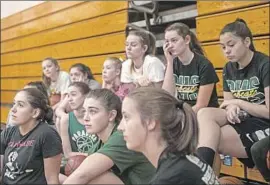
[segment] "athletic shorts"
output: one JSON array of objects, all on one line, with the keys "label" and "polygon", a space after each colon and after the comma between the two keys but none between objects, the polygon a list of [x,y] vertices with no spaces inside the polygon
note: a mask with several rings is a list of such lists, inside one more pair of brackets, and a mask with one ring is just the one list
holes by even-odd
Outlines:
[{"label": "athletic shorts", "polygon": [[245,119],[245,120],[238,124],[230,124],[236,131],[239,135],[243,145],[245,148],[248,158],[238,158],[238,159],[249,168],[253,168],[255,164],[254,163],[252,159],[251,152],[250,150],[252,145],[258,141],[268,136],[269,136],[270,128],[269,130],[270,124],[270,120],[268,119],[259,118],[255,117],[249,117]]}]

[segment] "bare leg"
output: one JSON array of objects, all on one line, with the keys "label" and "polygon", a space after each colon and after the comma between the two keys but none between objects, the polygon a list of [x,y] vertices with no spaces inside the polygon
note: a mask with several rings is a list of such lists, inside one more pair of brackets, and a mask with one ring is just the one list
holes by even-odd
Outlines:
[{"label": "bare leg", "polygon": [[223,154],[228,155],[239,158],[248,158],[246,151],[238,134],[232,126],[228,125],[221,127],[221,133],[220,142],[218,150]]},{"label": "bare leg", "polygon": [[219,144],[221,129],[219,128],[229,123],[228,122],[226,116],[226,111],[222,109],[216,108],[205,108],[200,110],[197,114],[198,121],[199,125],[199,146],[197,147],[207,147],[212,149],[216,152]]},{"label": "bare leg", "polygon": [[120,178],[116,176],[113,172],[108,171],[106,172],[105,172],[99,176],[90,181],[88,184],[118,184],[116,185],[124,184]]}]

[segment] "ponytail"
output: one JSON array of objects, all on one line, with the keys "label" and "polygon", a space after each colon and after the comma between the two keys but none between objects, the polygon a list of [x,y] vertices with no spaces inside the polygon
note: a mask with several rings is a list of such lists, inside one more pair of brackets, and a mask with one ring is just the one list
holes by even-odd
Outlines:
[{"label": "ponytail", "polygon": [[190,39],[191,37],[190,43],[189,45],[192,52],[202,55],[204,55],[204,52],[200,44],[200,43],[197,38],[195,34],[191,31],[189,31]]},{"label": "ponytail", "polygon": [[221,30],[220,35],[222,35],[226,33],[231,33],[238,37],[239,37],[243,40],[249,37],[251,41],[249,48],[250,50],[254,52],[256,51],[253,41],[253,36],[251,31],[244,20],[239,18],[238,17],[235,21],[224,26],[225,27]]},{"label": "ponytail", "polygon": [[196,116],[190,105],[189,105],[181,100],[178,100],[163,89],[159,89],[151,87],[142,87],[134,90],[127,95],[127,97],[132,99],[135,103],[136,107],[140,114],[142,120],[156,120],[160,124],[161,134],[161,138],[167,143],[167,147],[164,151],[171,153],[177,153],[180,155],[184,155],[191,154],[195,152],[198,144],[198,125],[197,121]]},{"label": "ponytail", "polygon": [[[164,138],[166,138],[168,145],[168,146],[165,151],[167,152],[174,153],[178,153],[182,155],[184,155],[191,154],[195,152],[198,144],[198,125],[195,114],[191,107],[186,103],[177,101],[176,110],[176,115],[173,122],[170,125],[170,127],[163,127],[162,130],[164,134]],[[177,106],[180,104],[182,106]]]},{"label": "ponytail", "polygon": [[53,109],[50,107],[49,106],[47,110],[44,114],[43,120],[41,117],[42,122],[43,121],[44,121],[50,125],[54,125],[53,116],[54,112],[53,114]]}]

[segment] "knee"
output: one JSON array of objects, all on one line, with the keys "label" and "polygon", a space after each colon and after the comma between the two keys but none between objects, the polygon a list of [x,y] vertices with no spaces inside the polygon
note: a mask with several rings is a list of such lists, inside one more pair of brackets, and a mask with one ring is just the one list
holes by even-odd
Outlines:
[{"label": "knee", "polygon": [[212,118],[211,113],[211,109],[207,108],[201,108],[197,113],[197,117],[198,121],[203,119],[207,118],[211,119]]}]

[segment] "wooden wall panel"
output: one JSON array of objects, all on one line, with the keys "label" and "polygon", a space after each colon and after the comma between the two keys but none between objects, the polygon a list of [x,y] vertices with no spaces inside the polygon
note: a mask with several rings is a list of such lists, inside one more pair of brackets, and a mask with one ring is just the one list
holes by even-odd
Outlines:
[{"label": "wooden wall panel", "polygon": [[112,53],[121,52],[124,50],[125,35],[124,31],[119,33],[111,34],[110,35],[102,36],[86,39],[66,43],[56,44],[54,45],[31,49],[12,53],[2,54],[1,57],[1,65],[15,64],[33,62],[40,61],[48,56],[53,57],[57,59],[66,58],[78,57],[95,55],[99,55],[108,53]]},{"label": "wooden wall panel", "polygon": [[60,11],[56,13],[28,22],[24,24],[13,27],[9,29],[3,30],[1,32],[1,41],[4,41],[18,37],[40,32],[44,30],[50,29],[69,24],[83,20],[103,15],[112,12],[127,9],[127,2],[123,1],[92,1],[90,2],[81,4],[81,5],[73,7],[64,11]]},{"label": "wooden wall panel", "polygon": [[262,0],[253,0],[249,1],[197,1],[197,5],[198,15],[201,16],[206,14],[210,14],[227,11],[236,9],[243,8],[250,6],[258,5],[259,4],[265,3],[268,1]]},{"label": "wooden wall panel", "polygon": [[26,84],[32,81],[37,81],[41,80],[41,77],[31,77],[25,78],[27,77],[23,78],[23,77],[21,78],[1,78],[1,90],[17,90],[22,89],[25,85]]},{"label": "wooden wall panel", "polygon": [[201,42],[204,41],[211,41],[218,40],[219,38],[219,34],[222,28],[227,24],[236,20],[236,18],[240,18],[244,19],[254,35],[264,35],[269,34],[269,4],[265,4],[267,5],[256,6],[249,8],[241,9],[236,11],[226,12],[224,13],[207,16],[199,17],[197,19],[197,25],[196,29],[198,38]]},{"label": "wooden wall panel", "polygon": [[6,106],[2,106],[1,104],[1,123],[6,123],[7,118],[10,108],[11,107]]},{"label": "wooden wall panel", "polygon": [[[1,53],[5,53],[7,52],[19,50],[52,44],[83,38],[90,37],[97,35],[107,34],[110,33],[125,30],[127,20],[127,11],[123,11],[114,13],[84,21],[71,24],[60,27],[50,30],[45,31],[30,35],[26,37],[22,37],[1,43]],[[112,17],[115,19],[112,21]]]},{"label": "wooden wall panel", "polygon": [[24,23],[31,20],[36,19],[40,17],[45,16],[64,9],[69,8],[71,7],[86,2],[80,1],[65,1],[67,2],[59,1],[49,1],[42,3],[35,6],[33,10],[33,7],[17,13],[9,16],[1,20],[1,30],[6,29],[13,26]]},{"label": "wooden wall panel", "polygon": [[16,93],[16,91],[1,91],[1,103],[12,103],[14,97]]}]

